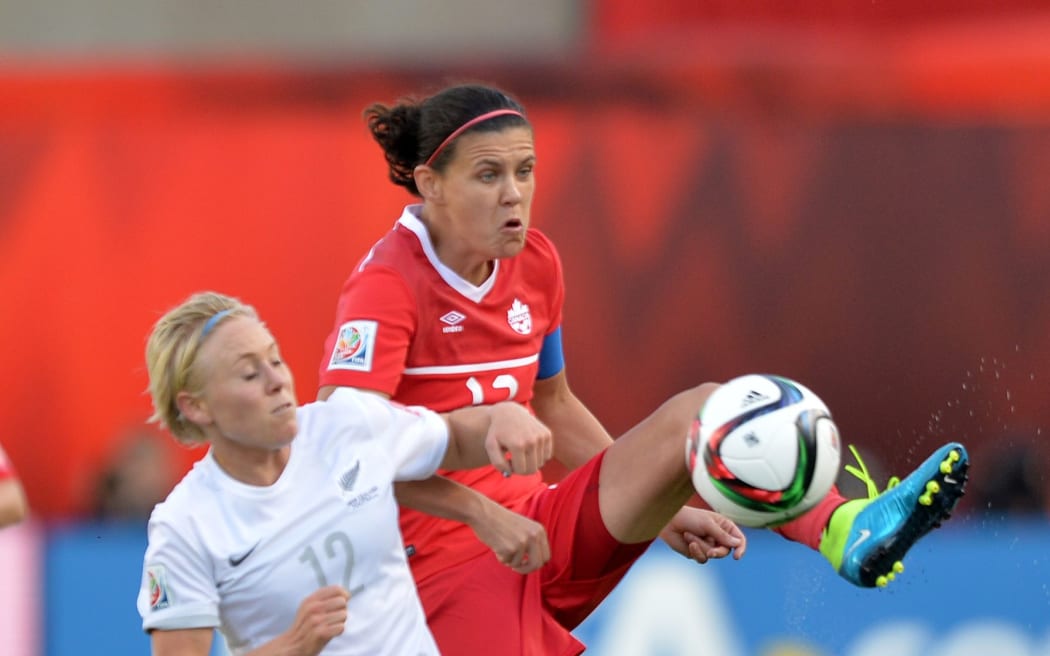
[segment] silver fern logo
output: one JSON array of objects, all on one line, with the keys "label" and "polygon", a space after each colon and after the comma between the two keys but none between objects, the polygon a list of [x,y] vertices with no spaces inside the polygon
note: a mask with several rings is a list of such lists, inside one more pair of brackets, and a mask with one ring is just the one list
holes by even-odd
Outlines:
[{"label": "silver fern logo", "polygon": [[342,490],[342,496],[346,500],[347,506],[353,509],[357,509],[376,498],[379,494],[379,487],[373,484],[369,489],[354,495],[352,491],[358,480],[360,469],[360,461],[357,461],[352,467],[341,475],[339,479],[339,484]]},{"label": "silver fern logo", "polygon": [[339,483],[342,489],[346,492],[350,492],[354,486],[359,474],[360,467],[360,463],[358,460],[352,468],[343,473],[339,480]]}]

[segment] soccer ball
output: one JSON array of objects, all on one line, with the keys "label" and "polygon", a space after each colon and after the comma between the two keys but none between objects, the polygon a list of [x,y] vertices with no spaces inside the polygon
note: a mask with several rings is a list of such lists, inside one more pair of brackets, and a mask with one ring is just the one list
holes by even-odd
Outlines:
[{"label": "soccer ball", "polygon": [[720,386],[705,402],[692,426],[686,441],[686,460],[694,487],[711,508],[743,526],[766,527],[781,524],[809,510],[829,492],[837,477],[841,460],[841,447],[837,428],[826,405],[811,391],[797,382],[773,375],[753,374],[733,379]]}]

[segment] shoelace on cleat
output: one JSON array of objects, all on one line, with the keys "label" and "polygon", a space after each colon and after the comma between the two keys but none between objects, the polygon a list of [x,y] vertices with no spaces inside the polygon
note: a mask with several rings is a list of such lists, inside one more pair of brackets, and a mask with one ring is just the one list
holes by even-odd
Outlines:
[{"label": "shoelace on cleat", "polygon": [[[848,447],[860,468],[847,464],[843,468],[863,482],[866,486],[869,499],[873,499],[877,497],[881,494],[874,480],[871,476],[866,466],[854,445],[849,444]],[[896,476],[891,476],[888,481],[884,492],[894,488],[900,483],[900,479]]]}]

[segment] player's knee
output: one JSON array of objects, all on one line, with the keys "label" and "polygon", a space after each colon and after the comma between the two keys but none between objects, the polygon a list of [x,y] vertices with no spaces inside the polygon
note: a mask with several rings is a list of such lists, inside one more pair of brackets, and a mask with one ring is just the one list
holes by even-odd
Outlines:
[{"label": "player's knee", "polygon": [[719,387],[718,383],[706,382],[678,393],[669,399],[658,411],[669,425],[667,433],[675,437],[684,437],[693,422],[697,417],[704,403],[713,391]]},{"label": "player's knee", "polygon": [[705,382],[676,394],[672,399],[678,407],[677,411],[683,412],[687,415],[690,422],[695,419],[704,403],[714,390],[719,387],[719,383],[709,382]]}]

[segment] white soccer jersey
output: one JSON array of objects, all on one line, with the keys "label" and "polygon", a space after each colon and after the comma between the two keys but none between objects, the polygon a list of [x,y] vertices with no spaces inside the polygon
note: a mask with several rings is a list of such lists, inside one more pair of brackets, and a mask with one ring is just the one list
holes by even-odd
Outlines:
[{"label": "white soccer jersey", "polygon": [[138,602],[144,630],[218,627],[234,655],[259,647],[291,627],[301,600],[322,586],[339,583],[351,591],[345,632],[328,643],[324,655],[437,655],[404,554],[392,482],[426,478],[434,473],[448,447],[447,426],[440,416],[422,408],[403,408],[370,393],[345,388],[337,390],[327,401],[305,405],[298,411],[299,433],[293,441],[286,470],[271,487],[250,486],[228,477],[208,452],[152,513]]}]

